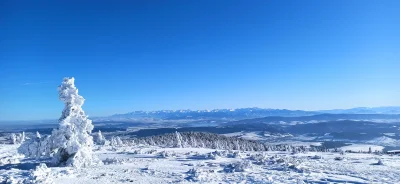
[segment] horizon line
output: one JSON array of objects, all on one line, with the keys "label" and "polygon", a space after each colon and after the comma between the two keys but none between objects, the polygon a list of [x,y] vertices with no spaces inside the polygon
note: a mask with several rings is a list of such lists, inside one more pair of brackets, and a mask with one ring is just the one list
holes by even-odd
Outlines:
[{"label": "horizon line", "polygon": [[[391,105],[392,106],[372,106],[368,107],[364,106],[358,106],[350,108],[337,108],[333,109],[313,110],[306,110],[296,109],[276,108],[272,108],[252,107],[230,108],[226,108],[206,109],[199,109],[195,110],[189,109],[179,109],[173,110],[169,109],[153,110],[135,110],[123,113],[115,113],[110,115],[106,115],[94,116],[86,115],[90,118],[91,117],[98,118],[105,117],[109,117],[115,115],[121,115],[130,113],[135,112],[147,112],[168,111],[206,111],[225,110],[249,109],[254,108],[268,110],[285,110],[294,111],[315,112],[329,111],[342,110],[348,110],[362,108],[370,109],[375,108],[400,108],[400,104],[399,106],[395,106]],[[44,118],[42,119],[22,120],[0,120],[0,122],[9,122],[22,121],[20,122],[29,121],[29,122],[36,121],[51,121],[59,119],[60,118]]]}]

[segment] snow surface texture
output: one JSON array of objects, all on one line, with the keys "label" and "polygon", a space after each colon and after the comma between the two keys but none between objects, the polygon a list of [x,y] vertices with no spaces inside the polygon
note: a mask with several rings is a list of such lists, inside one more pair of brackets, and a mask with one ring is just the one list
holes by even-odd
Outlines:
[{"label": "snow surface texture", "polygon": [[96,157],[94,157],[92,152],[93,146],[93,139],[90,134],[94,127],[91,120],[88,119],[81,106],[84,104],[84,98],[78,94],[78,90],[74,84],[74,78],[64,78],[63,82],[58,88],[59,98],[65,105],[59,120],[59,128],[52,131],[52,135],[47,137],[42,137],[38,134],[35,139],[32,139],[21,145],[19,152],[29,157],[34,157],[39,158],[43,156],[48,156],[52,157],[52,163],[57,166],[63,166],[84,167],[101,163]]},{"label": "snow surface texture", "polygon": [[[0,164],[0,183],[42,183],[73,184],[144,183],[256,183],[379,183],[400,183],[400,157],[396,156],[359,153],[350,153],[343,155],[339,153],[318,153],[314,152],[293,154],[291,152],[275,151],[260,152],[252,151],[239,152],[200,148],[162,148],[154,146],[135,146],[115,147],[102,145],[95,146],[94,153],[106,164],[93,167],[78,168],[70,167],[50,167],[40,164],[28,171],[16,167],[7,169],[8,164],[4,165]],[[30,161],[19,157],[15,157],[16,145],[1,145],[0,150],[0,156],[20,160],[14,165],[22,165]],[[334,159],[338,157],[342,159]]]}]

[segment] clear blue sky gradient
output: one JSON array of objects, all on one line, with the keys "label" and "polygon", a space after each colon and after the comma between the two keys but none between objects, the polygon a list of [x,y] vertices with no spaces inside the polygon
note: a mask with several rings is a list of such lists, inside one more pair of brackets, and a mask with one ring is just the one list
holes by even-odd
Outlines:
[{"label": "clear blue sky gradient", "polygon": [[20,120],[58,118],[64,105],[58,100],[57,87],[65,76],[74,76],[81,95],[86,99],[84,109],[90,116],[100,116],[139,110],[182,109],[203,109],[253,107],[299,109],[310,110],[354,107],[359,106],[400,106],[400,1],[337,0],[333,1],[310,0],[306,1],[264,0],[246,1],[216,0],[208,1],[163,1],[63,1],[0,1],[0,120]]}]

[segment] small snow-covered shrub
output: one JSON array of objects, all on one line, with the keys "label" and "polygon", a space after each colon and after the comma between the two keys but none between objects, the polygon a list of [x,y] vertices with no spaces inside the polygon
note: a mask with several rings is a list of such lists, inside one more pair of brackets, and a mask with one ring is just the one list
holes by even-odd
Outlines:
[{"label": "small snow-covered shrub", "polygon": [[228,158],[241,158],[240,152],[238,151],[229,151],[226,156]]},{"label": "small snow-covered shrub", "polygon": [[211,152],[209,154],[208,152],[205,156],[204,155],[205,159],[210,159],[215,160],[219,158],[219,156],[214,154]]},{"label": "small snow-covered shrub", "polygon": [[190,169],[188,169],[190,170],[185,173],[189,174],[194,175],[198,173],[199,170],[194,168]]},{"label": "small snow-covered shrub", "polygon": [[219,158],[221,154],[220,152],[216,151],[212,152],[211,152],[204,154],[196,153],[192,156],[199,158],[200,159],[210,159],[215,160]]},{"label": "small snow-covered shrub", "polygon": [[383,161],[380,159],[378,159],[378,162],[374,165],[384,165]]},{"label": "small snow-covered shrub", "polygon": [[213,152],[207,153],[205,157],[207,159],[212,159],[214,160],[219,158],[220,157],[226,157],[227,153],[226,151],[215,151]]},{"label": "small snow-covered shrub", "polygon": [[114,157],[115,158],[106,158],[104,161],[103,159],[103,163],[106,165],[117,164],[123,164],[124,162],[124,160],[123,159],[119,159]]},{"label": "small snow-covered shrub", "polygon": [[278,166],[278,168],[280,168],[284,170],[288,170],[289,169],[293,170],[300,171],[300,168],[298,168],[298,165],[300,165],[302,161],[302,160],[296,157],[282,156],[276,156],[269,158],[269,164],[274,164]]},{"label": "small snow-covered shrub", "polygon": [[15,155],[11,157],[4,157],[0,159],[0,167],[1,165],[12,164],[16,164],[20,163],[20,159],[21,159],[25,156],[21,155],[17,154],[19,155]]},{"label": "small snow-covered shrub", "polygon": [[344,159],[344,157],[335,157],[334,160],[339,161],[345,160]]},{"label": "small snow-covered shrub", "polygon": [[292,164],[288,164],[287,167],[288,168],[297,172],[302,173],[304,172],[304,169],[299,167],[298,165]]},{"label": "small snow-covered shrub", "polygon": [[42,163],[38,166],[37,166],[35,170],[31,171],[30,177],[23,183],[36,184],[47,184],[54,183],[50,176],[49,178],[51,169],[50,169],[45,165],[47,164]]},{"label": "small snow-covered shrub", "polygon": [[158,157],[163,158],[175,157],[176,155],[176,153],[175,152],[163,151],[158,153]]},{"label": "small snow-covered shrub", "polygon": [[206,181],[209,180],[208,174],[211,173],[216,172],[213,170],[204,170],[196,168],[193,168],[186,172],[187,176],[185,179],[189,181],[196,182],[202,181]]},{"label": "small snow-covered shrub", "polygon": [[216,163],[207,163],[207,166],[210,167],[218,167],[220,165]]},{"label": "small snow-covered shrub", "polygon": [[242,172],[247,171],[245,170],[251,167],[251,162],[247,161],[243,161],[241,162],[233,163],[229,164],[224,167],[224,172],[230,173],[235,172]]},{"label": "small snow-covered shrub", "polygon": [[285,163],[285,159],[281,158],[279,158],[274,161],[277,163]]},{"label": "small snow-covered shrub", "polygon": [[27,157],[39,158],[48,155],[50,155],[51,151],[50,147],[51,141],[50,136],[37,136],[37,137],[26,141],[22,143],[18,149],[18,153],[25,155]]},{"label": "small snow-covered shrub", "polygon": [[[1,180],[0,181],[2,181],[2,183],[7,184],[20,184],[21,182],[17,179],[12,176],[5,176],[5,178],[2,178],[0,177]],[[28,183],[27,181],[26,183]]]},{"label": "small snow-covered shrub", "polygon": [[147,154],[153,154],[157,153],[157,150],[153,149],[148,151],[147,150]]},{"label": "small snow-covered shrub", "polygon": [[142,154],[142,150],[141,149],[139,150],[135,150],[130,154]]},{"label": "small snow-covered shrub", "polygon": [[193,182],[199,181],[199,177],[201,174],[200,170],[198,169],[193,168],[186,172],[187,176],[188,175],[185,179]]},{"label": "small snow-covered shrub", "polygon": [[296,184],[306,184],[306,182],[305,182],[301,179],[297,179],[297,180]]},{"label": "small snow-covered shrub", "polygon": [[262,153],[256,153],[258,154],[254,154],[250,155],[249,159],[254,161],[254,163],[258,165],[262,165],[267,163],[271,160],[267,157],[268,156]]},{"label": "small snow-covered shrub", "polygon": [[103,135],[100,130],[99,130],[95,137],[94,138],[94,142],[98,145],[105,145],[107,140],[105,138]]},{"label": "small snow-covered shrub", "polygon": [[119,136],[114,136],[111,138],[110,145],[113,147],[121,147],[125,146],[125,145]]},{"label": "small snow-covered shrub", "polygon": [[214,160],[219,158],[220,157],[227,157],[227,151],[220,151],[216,150],[216,151],[208,153],[205,157],[207,159],[212,159]]},{"label": "small snow-covered shrub", "polygon": [[312,159],[321,159],[322,157],[318,155],[315,155],[310,158]]},{"label": "small snow-covered shrub", "polygon": [[25,136],[25,132],[23,132],[18,134],[12,133],[10,136],[10,143],[13,144],[20,144],[24,142],[26,138]]}]

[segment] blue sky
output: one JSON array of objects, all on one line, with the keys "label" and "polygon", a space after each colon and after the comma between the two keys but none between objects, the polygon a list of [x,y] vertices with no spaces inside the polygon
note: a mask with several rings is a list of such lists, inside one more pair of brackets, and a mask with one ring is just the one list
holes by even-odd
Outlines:
[{"label": "blue sky", "polygon": [[136,1],[2,1],[0,7],[0,103],[0,120],[24,120],[58,118],[63,108],[62,102],[58,100],[57,87],[65,76],[73,76],[82,96],[86,99],[84,110],[92,117],[139,110],[179,109],[205,109],[251,107],[301,109],[308,110],[342,108],[361,106],[400,106],[400,1],[339,0],[335,1],[268,1],[264,0],[248,1],[150,1],[140,0]]}]

